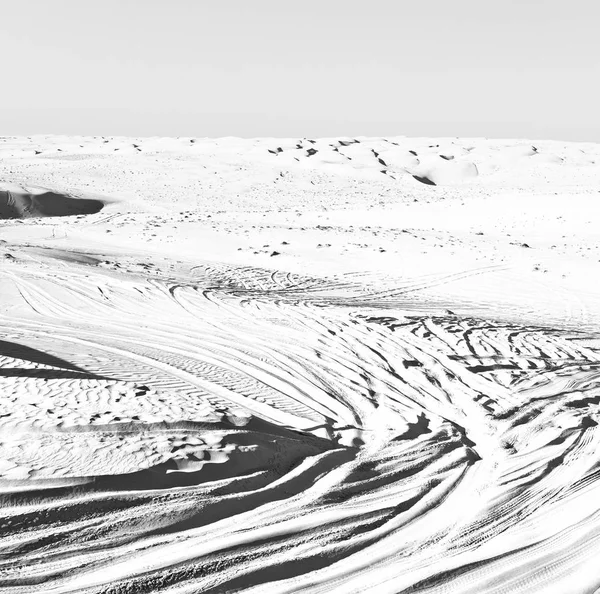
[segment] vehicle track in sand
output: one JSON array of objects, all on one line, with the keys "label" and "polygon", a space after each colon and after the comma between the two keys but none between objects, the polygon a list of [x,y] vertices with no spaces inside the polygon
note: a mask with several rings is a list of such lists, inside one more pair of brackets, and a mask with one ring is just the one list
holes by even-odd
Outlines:
[{"label": "vehicle track in sand", "polygon": [[0,592],[29,593],[220,592],[566,592],[573,575],[582,576],[591,592],[600,582],[593,569],[600,549],[599,475],[596,452],[600,446],[600,351],[593,347],[595,334],[564,329],[590,318],[573,296],[572,314],[564,313],[565,325],[543,325],[537,316],[517,321],[454,314],[435,294],[437,287],[510,272],[497,266],[407,280],[388,279],[385,287],[357,274],[325,280],[269,270],[209,263],[145,280],[137,273],[106,271],[86,259],[67,267],[46,258],[1,265],[0,281],[13,301],[3,306],[0,321]]}]

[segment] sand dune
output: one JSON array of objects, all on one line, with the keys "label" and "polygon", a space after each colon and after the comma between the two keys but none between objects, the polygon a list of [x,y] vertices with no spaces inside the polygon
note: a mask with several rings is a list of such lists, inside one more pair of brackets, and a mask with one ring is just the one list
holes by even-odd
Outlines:
[{"label": "sand dune", "polygon": [[105,206],[101,200],[78,198],[39,188],[24,188],[12,186],[2,186],[0,190],[0,218],[4,219],[42,217],[70,216],[92,214],[99,212]]},{"label": "sand dune", "polygon": [[599,587],[600,520],[597,450],[600,446],[600,295],[597,232],[600,148],[594,145],[473,139],[151,139],[39,137],[5,142],[2,168],[8,216],[0,224],[0,508],[2,518],[0,592],[95,593],[148,592],[363,593],[595,592]]}]

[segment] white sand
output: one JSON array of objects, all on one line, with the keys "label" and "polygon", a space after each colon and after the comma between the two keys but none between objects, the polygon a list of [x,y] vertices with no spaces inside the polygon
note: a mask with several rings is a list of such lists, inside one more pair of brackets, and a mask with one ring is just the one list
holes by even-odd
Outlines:
[{"label": "white sand", "polygon": [[475,139],[164,139],[33,137],[0,139],[0,543],[0,592],[331,593],[544,593],[593,592],[600,587],[600,527],[598,466],[600,402],[600,145]]}]

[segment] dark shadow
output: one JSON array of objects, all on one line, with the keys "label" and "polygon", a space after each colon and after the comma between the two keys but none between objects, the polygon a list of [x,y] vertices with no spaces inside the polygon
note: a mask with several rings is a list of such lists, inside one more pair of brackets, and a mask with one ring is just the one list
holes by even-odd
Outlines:
[{"label": "dark shadow", "polygon": [[473,373],[482,373],[495,371],[502,370],[520,370],[519,366],[515,363],[506,364],[496,363],[498,364],[486,365],[475,365],[466,367],[467,370]]},{"label": "dark shadow", "polygon": [[587,397],[582,399],[574,400],[565,404],[566,407],[571,408],[583,408],[587,407],[591,405],[596,405],[600,404],[600,396],[595,396],[593,397]]},{"label": "dark shadow", "polygon": [[419,414],[415,423],[407,423],[408,427],[406,431],[393,439],[392,441],[396,441],[410,439],[414,439],[422,435],[433,432],[429,429],[430,421],[423,413]]},{"label": "dark shadow", "polygon": [[[386,514],[379,518],[355,528],[345,537],[346,545],[326,554],[317,552],[313,555],[280,563],[257,569],[230,579],[226,582],[214,587],[203,590],[204,594],[218,594],[225,591],[230,592],[238,592],[252,587],[288,579],[302,575],[308,574],[330,566],[364,549],[366,545],[364,542],[352,542],[352,537],[378,529],[397,516],[413,507],[422,497],[417,496],[394,507]],[[270,539],[269,544],[275,541],[277,539]],[[362,519],[368,520],[368,516]]]},{"label": "dark shadow", "polygon": [[[220,480],[249,475],[256,472],[273,470],[273,465],[277,464],[277,474],[282,475],[288,472],[302,460],[329,450],[336,450],[339,446],[327,439],[295,432],[253,417],[249,423],[241,427],[236,427],[226,422],[210,424],[209,430],[225,430],[230,432],[221,442],[222,447],[231,444],[239,446],[261,445],[265,447],[285,441],[295,444],[289,451],[295,453],[286,461],[280,460],[278,454],[279,446],[275,446],[271,454],[257,459],[238,450],[231,451],[227,463],[206,463],[198,471],[186,472],[179,471],[176,462],[172,460],[144,470],[128,474],[98,476],[93,478],[97,489],[114,491],[168,489],[176,487],[187,487]],[[155,424],[162,429],[195,425],[195,429],[204,424],[186,422]],[[128,427],[136,431],[154,426],[141,423],[125,423],[121,429],[127,431]],[[94,430],[119,431],[118,427],[113,424],[106,426],[94,426]],[[349,449],[347,454],[341,455],[350,459],[357,454]]]},{"label": "dark shadow", "polygon": [[64,194],[48,191],[41,193],[30,193],[25,190],[17,191],[0,190],[0,219],[18,219],[40,217],[71,216],[94,214],[102,210],[104,203],[99,200],[72,197]]},{"label": "dark shadow", "polygon": [[12,342],[0,340],[0,355],[31,362],[68,370],[81,373],[87,373],[86,371],[67,361],[49,354],[27,346]]},{"label": "dark shadow", "polygon": [[413,178],[422,183],[426,185],[430,185],[435,186],[436,184],[432,180],[425,176],[421,176],[413,175]]},{"label": "dark shadow", "polygon": [[[260,472],[274,472],[278,476],[285,475],[303,459],[330,451],[339,452],[336,459],[342,463],[356,456],[356,451],[349,448],[341,448],[335,443],[327,439],[296,431],[253,417],[245,425],[239,426],[225,420],[218,422],[207,423],[187,421],[147,423],[138,421],[134,419],[118,423],[70,426],[68,431],[74,433],[99,432],[118,434],[169,431],[197,432],[202,431],[225,431],[229,433],[221,439],[221,445],[247,446],[256,445],[271,452],[259,457],[244,454],[241,450],[232,450],[226,463],[211,463],[207,461],[200,469],[192,471],[181,471],[173,459],[147,469],[123,474],[70,477],[77,485],[77,489],[83,488],[95,491],[142,491],[168,489],[176,487],[190,487],[224,479],[238,478]],[[50,488],[63,489],[64,485],[58,484],[53,487],[53,481],[42,479],[36,480],[28,479],[18,485],[22,487],[26,485],[29,489],[20,491],[20,497],[25,498],[26,494]],[[286,443],[288,455],[283,460],[280,445]]]},{"label": "dark shadow", "polygon": [[0,368],[0,377],[15,378],[17,377],[36,378],[48,380],[63,379],[101,379],[100,376],[82,371],[59,370],[51,369],[35,369],[13,368]]},{"label": "dark shadow", "polygon": [[471,563],[449,570],[440,572],[416,583],[403,591],[403,594],[424,594],[437,587],[447,588],[450,592],[452,589],[452,581],[460,578],[486,565],[492,565],[496,562],[506,560],[534,547],[536,545],[526,545],[484,560]]}]

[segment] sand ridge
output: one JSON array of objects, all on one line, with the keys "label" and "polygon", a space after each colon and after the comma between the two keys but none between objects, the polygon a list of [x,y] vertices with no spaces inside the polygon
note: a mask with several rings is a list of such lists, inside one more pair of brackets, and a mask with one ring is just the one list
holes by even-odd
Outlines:
[{"label": "sand ridge", "polygon": [[0,187],[0,219],[17,219],[41,217],[52,217],[94,214],[102,210],[104,203],[100,200],[87,198],[75,197],[39,188],[25,188],[5,184]]}]

